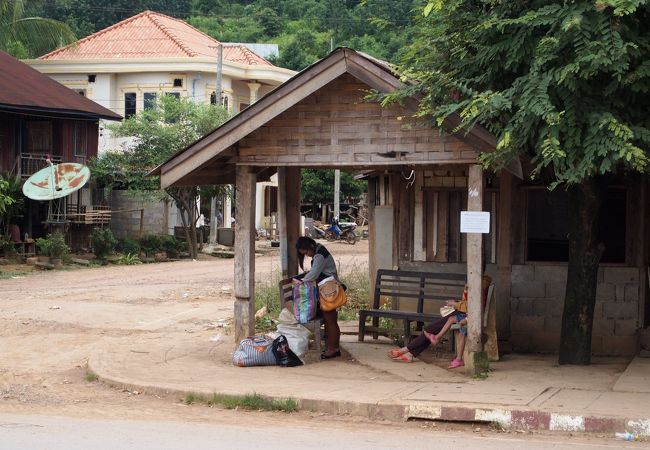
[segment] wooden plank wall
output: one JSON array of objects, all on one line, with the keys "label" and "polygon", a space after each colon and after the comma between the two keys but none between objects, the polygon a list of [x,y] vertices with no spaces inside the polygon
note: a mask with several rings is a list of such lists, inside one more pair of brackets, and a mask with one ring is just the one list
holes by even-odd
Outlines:
[{"label": "wooden plank wall", "polygon": [[14,130],[15,124],[13,116],[8,114],[0,113],[0,171],[9,171],[13,169],[15,148],[14,147]]},{"label": "wooden plank wall", "polygon": [[447,135],[443,136],[427,124],[418,124],[399,106],[383,108],[377,103],[364,101],[369,88],[349,74],[345,74],[309,96],[239,141],[239,163],[298,165],[390,164],[395,162],[430,163],[476,161],[477,152],[460,140]]}]

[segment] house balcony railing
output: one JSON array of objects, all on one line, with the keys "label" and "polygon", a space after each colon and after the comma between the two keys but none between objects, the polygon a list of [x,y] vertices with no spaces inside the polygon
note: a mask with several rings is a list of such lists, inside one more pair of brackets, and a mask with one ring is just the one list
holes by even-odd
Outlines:
[{"label": "house balcony railing", "polygon": [[[19,174],[22,179],[26,179],[35,173],[48,165],[46,154],[34,153],[20,153],[20,159]],[[52,155],[49,157],[53,164],[62,163],[62,157],[57,155]]]}]

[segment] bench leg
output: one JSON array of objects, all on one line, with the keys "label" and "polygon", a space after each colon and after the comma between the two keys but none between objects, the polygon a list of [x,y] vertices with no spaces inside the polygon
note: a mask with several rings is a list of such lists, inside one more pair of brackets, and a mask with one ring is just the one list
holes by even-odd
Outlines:
[{"label": "bench leg", "polygon": [[[379,317],[374,316],[372,319],[372,324],[375,329],[376,330],[378,329],[379,325]],[[374,340],[377,340],[379,336],[379,333],[376,331],[372,334]]]},{"label": "bench leg", "polygon": [[315,348],[317,356],[318,357],[320,357],[322,351],[321,348],[322,342],[321,327],[321,323],[319,322],[314,328],[314,332]]},{"label": "bench leg", "polygon": [[410,321],[406,319],[403,321],[404,329],[404,343],[403,341],[404,346],[408,345],[410,341]]},{"label": "bench leg", "polygon": [[366,319],[366,315],[362,313],[360,313],[359,318],[359,326],[358,337],[358,341],[363,342],[365,337]]}]

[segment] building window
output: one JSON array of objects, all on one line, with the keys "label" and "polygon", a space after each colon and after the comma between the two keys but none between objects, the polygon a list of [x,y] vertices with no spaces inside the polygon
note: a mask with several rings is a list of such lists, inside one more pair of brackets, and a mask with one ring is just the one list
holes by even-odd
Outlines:
[{"label": "building window", "polygon": [[74,129],[73,141],[74,155],[76,156],[85,157],[87,154],[87,124],[76,122]]},{"label": "building window", "polygon": [[248,103],[239,103],[239,110],[242,111],[250,106]]},{"label": "building window", "polygon": [[88,82],[90,83],[94,83],[96,80],[96,75],[94,74],[89,74],[88,77]]},{"label": "building window", "polygon": [[26,121],[26,144],[25,148],[27,153],[46,153],[52,155],[53,153],[53,133],[52,122],[48,121]]},{"label": "building window", "polygon": [[124,109],[124,118],[127,119],[136,114],[136,103],[137,97],[136,93],[128,92],[124,94],[125,111]]},{"label": "building window", "polygon": [[180,98],[180,93],[178,92],[168,92],[164,94],[167,95],[169,95],[176,98],[178,101]]},{"label": "building window", "polygon": [[183,85],[183,80],[181,78],[177,78],[173,80],[173,87],[182,87]]},{"label": "building window", "polygon": [[214,91],[212,91],[210,95],[210,103],[211,105],[215,105],[217,104],[216,97],[216,92]]},{"label": "building window", "polygon": [[152,92],[145,92],[143,98],[143,106],[144,110],[151,110],[155,109],[156,105],[156,102],[157,94]]},{"label": "building window", "polygon": [[226,110],[229,109],[229,100],[228,96],[224,96],[222,99],[222,105]]},{"label": "building window", "polygon": [[[527,259],[531,261],[553,261],[564,262],[568,261],[569,242],[568,238],[569,230],[568,217],[569,207],[567,191],[563,190],[549,191],[545,189],[530,189],[527,196]],[[626,222],[626,189],[610,189],[606,194],[602,204],[598,239],[606,246],[600,262],[613,263],[625,263]]]}]

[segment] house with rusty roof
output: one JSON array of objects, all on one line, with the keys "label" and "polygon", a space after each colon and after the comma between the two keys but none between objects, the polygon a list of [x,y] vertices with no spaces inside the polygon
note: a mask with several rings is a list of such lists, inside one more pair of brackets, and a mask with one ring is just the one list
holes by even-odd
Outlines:
[{"label": "house with rusty roof", "polygon": [[[88,159],[97,155],[98,147],[99,120],[122,120],[120,115],[80,95],[0,50],[0,172],[9,173],[24,180],[48,164],[47,159],[55,163],[66,162],[85,163]],[[41,236],[46,233],[43,222],[47,213],[47,204],[27,199],[24,217],[14,224],[20,226],[20,235]],[[84,207],[83,203],[92,203],[88,190],[79,191],[71,201],[77,209]]]}]

